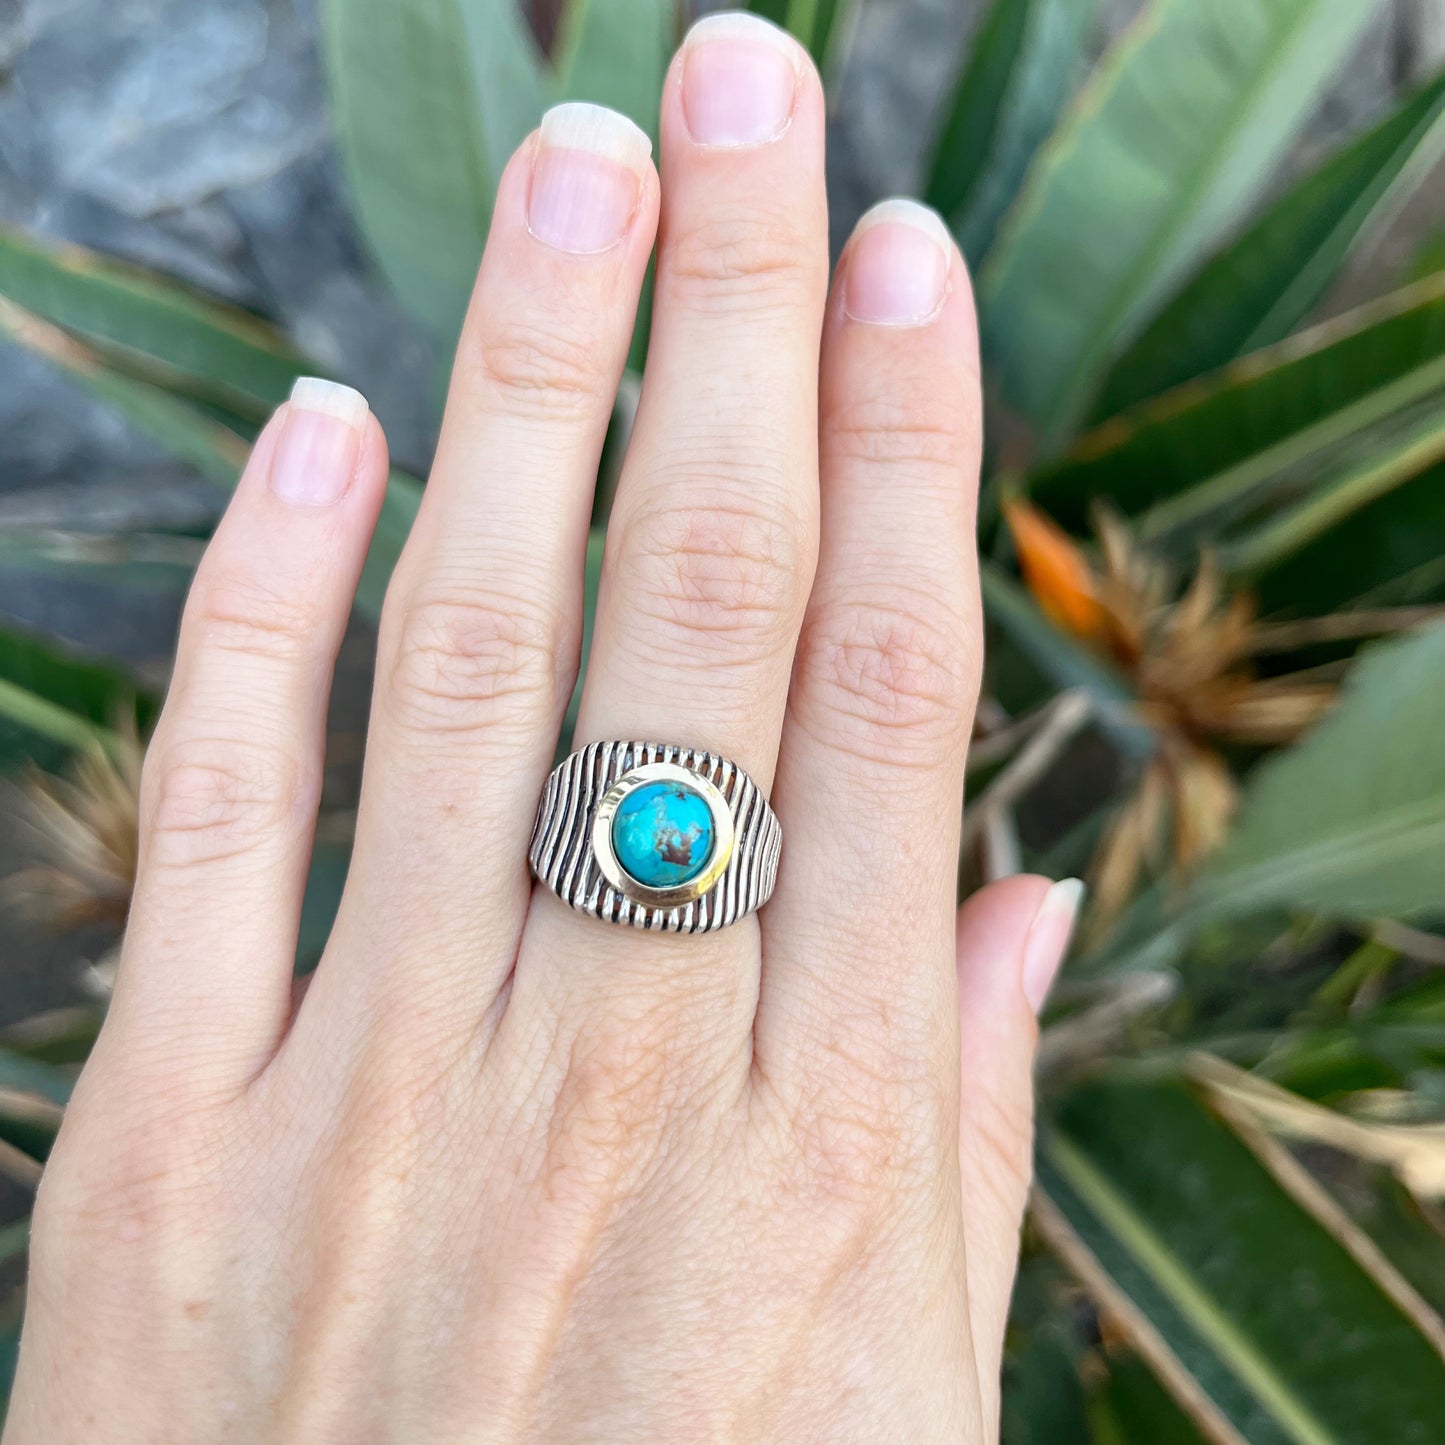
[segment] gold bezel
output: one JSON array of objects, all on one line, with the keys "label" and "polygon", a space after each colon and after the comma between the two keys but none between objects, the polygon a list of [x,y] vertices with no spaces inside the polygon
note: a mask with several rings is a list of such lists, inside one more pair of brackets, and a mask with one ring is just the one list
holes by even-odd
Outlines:
[{"label": "gold bezel", "polygon": [[[612,784],[598,804],[591,831],[591,846],[600,870],[612,887],[633,901],[656,909],[681,906],[702,897],[719,881],[730,860],[735,846],[735,829],[730,807],[719,789],[708,779],[677,764],[657,762],[639,765],[627,771]],[[620,864],[613,849],[611,833],[614,815],[623,800],[638,787],[658,781],[682,782],[697,792],[707,804],[713,823],[714,851],[705,869],[686,883],[666,888],[652,888],[634,879]]]}]

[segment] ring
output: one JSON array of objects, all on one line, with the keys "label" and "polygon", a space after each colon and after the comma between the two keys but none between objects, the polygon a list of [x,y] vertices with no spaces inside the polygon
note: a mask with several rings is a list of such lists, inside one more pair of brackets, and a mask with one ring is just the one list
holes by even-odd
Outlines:
[{"label": "ring", "polygon": [[614,740],[586,745],[552,770],[543,789],[528,853],[533,874],[569,906],[610,922],[661,931],[696,933],[726,927],[764,904],[773,892],[781,847],[781,825],[758,787],[743,769],[718,754],[672,745]]}]

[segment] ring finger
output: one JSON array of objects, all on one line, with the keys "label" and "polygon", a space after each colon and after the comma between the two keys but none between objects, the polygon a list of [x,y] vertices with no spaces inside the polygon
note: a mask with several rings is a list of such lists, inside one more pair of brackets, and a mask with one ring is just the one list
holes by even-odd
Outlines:
[{"label": "ring finger", "polygon": [[787,674],[813,567],[817,510],[817,357],[827,277],[822,95],[808,57],[784,32],[751,17],[728,14],[696,25],[673,66],[662,105],[662,167],[666,175],[648,376],[612,520],[589,677],[579,719],[579,738],[646,735],[729,753],[762,783],[770,778],[786,694]]},{"label": "ring finger", "polygon": [[[663,198],[654,320],[644,392],[611,522],[596,629],[577,731],[578,742],[626,737],[687,745],[732,757],[765,791],[772,777],[794,646],[812,576],[817,530],[817,358],[827,280],[826,205],[823,176],[823,98],[817,76],[803,49],[782,32],[753,17],[729,14],[702,21],[692,30],[670,72],[661,111]],[[756,930],[730,929],[713,942],[603,935],[543,893],[531,915],[540,955],[575,956],[575,929],[587,929],[601,975],[579,985],[590,1000],[606,978],[622,989],[636,970],[668,972],[680,948],[696,963],[700,948],[735,962],[740,938],[756,950]]]}]

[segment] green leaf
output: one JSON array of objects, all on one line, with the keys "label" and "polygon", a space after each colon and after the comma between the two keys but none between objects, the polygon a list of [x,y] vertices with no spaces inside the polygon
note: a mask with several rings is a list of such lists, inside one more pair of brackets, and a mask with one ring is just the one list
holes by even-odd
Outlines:
[{"label": "green leaf", "polygon": [[977,30],[936,144],[925,198],[949,220],[971,265],[980,266],[991,247],[999,221],[1017,193],[1026,170],[1072,92],[1082,64],[1084,43],[1097,0],[996,0]]},{"label": "green leaf", "polygon": [[487,233],[496,186],[507,158],[538,120],[545,106],[545,80],[536,50],[514,0],[324,0],[323,47],[343,163],[371,251],[404,307],[449,351],[458,333]]},{"label": "green leaf", "polygon": [[1040,1134],[1037,1219],[1043,1231],[1212,1439],[1238,1439],[1257,1445],[1432,1445],[1445,1433],[1445,1362],[1426,1330],[1438,1327],[1418,1300],[1414,1312],[1402,1306],[1398,1280],[1361,1264],[1343,1216],[1302,1207],[1246,1144],[1182,1085],[1128,1085],[1105,1082],[1073,1093]]},{"label": "green leaf", "polygon": [[[0,1264],[7,1263],[22,1256],[28,1248],[30,1229],[30,1220],[26,1218],[0,1227]],[[14,1370],[13,1347],[8,1339],[8,1320],[5,1325],[0,1325],[0,1378],[8,1384]]]},{"label": "green leaf", "polygon": [[1429,468],[1351,512],[1347,526],[1331,528],[1304,545],[1297,545],[1252,582],[1264,610],[1289,611],[1301,616],[1320,616],[1349,605],[1374,606],[1438,603],[1445,597],[1445,465]]},{"label": "green leaf", "polygon": [[1261,497],[1275,479],[1308,467],[1335,447],[1436,397],[1445,383],[1445,273],[1441,273],[1190,383],[1085,435],[1065,460],[1033,476],[1028,490],[1035,501],[1065,526],[1082,527],[1094,499],[1105,499],[1125,514],[1142,514],[1141,529],[1145,538],[1187,543],[1214,529],[1218,519]]},{"label": "green leaf", "polygon": [[1434,233],[1428,236],[1417,247],[1406,268],[1406,279],[1419,280],[1426,276],[1445,269],[1445,229],[1437,229]]},{"label": "green leaf", "polygon": [[73,1075],[50,1064],[0,1048],[0,1140],[22,1151],[42,1163],[48,1155],[73,1087]]},{"label": "green leaf", "polygon": [[559,94],[569,100],[581,100],[610,107],[628,116],[656,140],[660,97],[665,73],[675,42],[675,5],[654,0],[569,0],[559,21],[556,60]]},{"label": "green leaf", "polygon": [[64,1070],[6,1048],[0,1050],[0,1089],[16,1091],[35,1095],[58,1107],[64,1107],[69,1101],[74,1084],[74,1077]]},{"label": "green leaf", "polygon": [[1137,1355],[1115,1350],[1109,1354],[1106,1378],[1087,1402],[1093,1445],[1206,1445],[1205,1437]]},{"label": "green leaf", "polygon": [[330,843],[320,843],[314,848],[307,877],[298,936],[296,967],[298,972],[308,971],[317,965],[329,939],[342,896],[349,864],[349,849]]},{"label": "green leaf", "polygon": [[103,1014],[98,1008],[87,1005],[74,1005],[44,1011],[9,1024],[0,1031],[0,1045],[10,1053],[49,1064],[82,1063],[93,1046],[103,1020]]},{"label": "green leaf", "polygon": [[1158,922],[1149,908],[1108,954],[1111,971],[1168,965],[1192,936],[1208,923],[1285,907],[1335,919],[1403,918],[1445,905],[1445,747],[1445,625],[1435,625],[1370,648],[1360,656],[1337,708],[1299,743],[1264,760],[1249,777],[1242,806],[1228,842],[1184,896],[1173,915]]},{"label": "green leaf", "polygon": [[1199,885],[1196,904],[1213,912],[1241,913],[1278,905],[1314,911],[1332,917],[1404,917],[1445,903],[1445,747],[1445,626],[1435,625],[1371,648],[1362,657],[1336,710],[1298,745],[1265,761],[1250,779],[1241,813],[1228,844]]},{"label": "green leaf", "polygon": [[560,763],[570,751],[589,661],[605,548],[605,530],[594,526],[589,532],[584,566],[583,633],[581,641],[579,670],[564,718],[558,742],[556,760]]},{"label": "green leaf", "polygon": [[1445,1235],[1426,1209],[1392,1174],[1380,1167],[1361,1170],[1363,1188],[1352,1194],[1353,1215],[1391,1262],[1410,1281],[1436,1312],[1445,1312]]},{"label": "green leaf", "polygon": [[1326,0],[1154,0],[1086,86],[1033,171],[980,280],[980,304],[996,382],[1007,400],[1038,427],[1045,452],[1058,452],[1087,413],[1107,370],[1189,268],[1235,222],[1262,187],[1375,6]]},{"label": "green leaf", "polygon": [[835,65],[842,42],[858,9],[860,0],[752,0],[749,9],[786,29],[808,49],[818,67],[826,75]]},{"label": "green leaf", "polygon": [[1244,578],[1277,566],[1351,517],[1445,459],[1445,413],[1431,415],[1360,464],[1348,466],[1313,489],[1310,495],[1222,548],[1222,560],[1229,571]]},{"label": "green leaf", "polygon": [[252,316],[159,275],[74,246],[0,226],[0,293],[16,304],[110,352],[117,368],[134,370],[169,388],[212,401],[258,423],[286,398],[296,375],[316,370],[293,350],[280,333]]},{"label": "green leaf", "polygon": [[[18,1357],[24,1295],[18,1288],[0,1308],[0,1421],[8,1408]],[[17,1258],[28,1247],[29,1219],[8,1226],[0,1240],[0,1250],[6,1258]]]},{"label": "green leaf", "polygon": [[11,302],[0,297],[0,338],[8,339],[61,367],[97,398],[108,403],[173,454],[193,464],[209,478],[230,488],[244,464],[250,448],[245,438],[200,410],[197,406],[152,383],[120,373],[92,347]]},{"label": "green leaf", "polygon": [[1399,1021],[1380,1016],[1327,1028],[1309,1029],[1299,1035],[1271,1033],[1263,1038],[1265,1050],[1258,1072],[1294,1092],[1318,1102],[1333,1103],[1361,1091],[1380,1089],[1408,1090],[1423,1069],[1445,1070],[1445,1014],[1435,1020]]},{"label": "green leaf", "polygon": [[1103,418],[1251,351],[1283,339],[1319,300],[1356,243],[1390,214],[1445,149],[1445,76],[1441,76],[1399,105],[1387,118],[1347,145],[1277,199],[1251,227],[1202,267],[1115,365],[1102,391],[1095,414]]},{"label": "green leaf", "polygon": [[[72,748],[114,747],[116,740],[110,728],[127,708],[136,709],[140,690],[134,680],[116,669],[74,654],[32,633],[0,626],[0,769],[33,759],[55,761]],[[140,699],[140,719],[149,718],[149,700]]]},{"label": "green leaf", "polygon": [[0,1144],[7,1145],[41,1165],[48,1157],[61,1124],[63,1111],[47,1101],[31,1095],[0,1091]]},{"label": "green leaf", "polygon": [[1007,1360],[1003,1378],[1003,1401],[1001,1415],[1001,1445],[1091,1445],[1086,1423],[1084,1395],[1073,1358],[1059,1328],[1046,1327],[1037,1332],[1017,1357]]}]

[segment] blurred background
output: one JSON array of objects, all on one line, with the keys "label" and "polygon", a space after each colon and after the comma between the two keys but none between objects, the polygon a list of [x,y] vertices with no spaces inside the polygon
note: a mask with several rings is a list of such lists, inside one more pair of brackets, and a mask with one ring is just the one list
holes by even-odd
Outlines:
[{"label": "blurred background", "polygon": [[[761,0],[817,57],[830,95],[829,190],[835,249],[868,204],[890,193],[923,195],[947,217],[974,270],[983,324],[990,421],[980,526],[991,659],[970,770],[959,889],[1025,867],[1090,879],[1090,913],[1042,1033],[1039,1172],[1007,1354],[1005,1441],[1057,1445],[1438,1445],[1445,1440],[1445,77],[1444,0]],[[104,1013],[134,860],[134,786],[190,573],[255,431],[300,371],[331,375],[363,389],[390,435],[396,472],[339,670],[319,838],[297,967],[315,963],[345,873],[378,604],[427,471],[449,357],[502,161],[554,98],[592,98],[653,128],[665,60],[700,4],[637,0],[0,0],[0,880],[0,1367],[9,1370],[21,1313],[28,1204],[72,1082]],[[590,581],[647,351],[640,326],[600,475]]]}]

